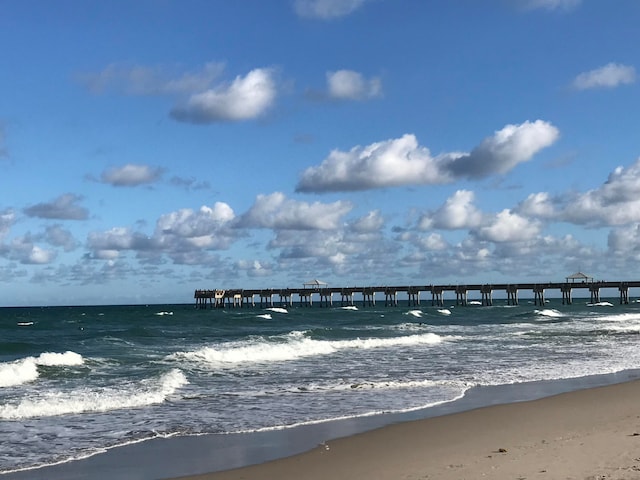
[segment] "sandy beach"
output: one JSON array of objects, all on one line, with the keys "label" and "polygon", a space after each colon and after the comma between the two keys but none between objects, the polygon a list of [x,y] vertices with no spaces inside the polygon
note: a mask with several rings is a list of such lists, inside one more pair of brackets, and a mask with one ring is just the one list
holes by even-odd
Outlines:
[{"label": "sandy beach", "polygon": [[322,480],[361,479],[377,480],[422,479],[462,480],[467,479],[552,479],[619,480],[640,479],[640,380],[625,383],[577,391],[532,401],[486,407],[444,416],[396,424],[360,434],[327,442],[306,453],[257,465],[216,473],[187,477],[191,480],[290,479]]}]

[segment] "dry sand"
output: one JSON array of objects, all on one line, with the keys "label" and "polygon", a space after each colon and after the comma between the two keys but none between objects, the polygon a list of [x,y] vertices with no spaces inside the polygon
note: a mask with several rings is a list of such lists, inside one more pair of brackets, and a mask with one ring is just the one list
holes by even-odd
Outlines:
[{"label": "dry sand", "polygon": [[262,464],[228,471],[189,477],[193,480],[345,480],[362,479],[373,480],[428,479],[459,480],[472,479],[625,480],[640,479],[640,380],[626,383],[578,391],[534,401],[487,407],[461,413],[393,425],[349,437],[331,441],[306,453]]}]

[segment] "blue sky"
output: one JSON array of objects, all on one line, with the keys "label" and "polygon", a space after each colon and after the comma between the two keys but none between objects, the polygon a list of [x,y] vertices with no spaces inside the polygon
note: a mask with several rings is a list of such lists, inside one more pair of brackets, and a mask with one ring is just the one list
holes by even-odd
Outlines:
[{"label": "blue sky", "polygon": [[637,47],[640,4],[637,0],[239,0],[35,1],[0,0],[0,41],[4,46],[0,79],[0,305],[34,305],[190,302],[195,288],[297,287],[315,277],[337,286],[355,285],[557,281],[579,269],[599,279],[640,279],[640,59]]}]

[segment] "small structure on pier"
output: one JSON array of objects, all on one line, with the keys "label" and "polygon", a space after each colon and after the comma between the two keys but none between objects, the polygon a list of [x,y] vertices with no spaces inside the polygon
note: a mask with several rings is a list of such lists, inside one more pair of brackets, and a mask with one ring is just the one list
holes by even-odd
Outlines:
[{"label": "small structure on pier", "polygon": [[568,283],[574,283],[578,282],[585,283],[593,283],[594,279],[594,278],[587,275],[581,272],[577,272],[573,274],[566,277],[567,284]]}]

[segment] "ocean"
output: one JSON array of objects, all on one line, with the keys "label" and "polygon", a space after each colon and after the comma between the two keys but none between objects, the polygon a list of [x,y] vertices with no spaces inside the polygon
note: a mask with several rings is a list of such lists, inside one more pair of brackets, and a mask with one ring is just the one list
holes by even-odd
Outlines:
[{"label": "ocean", "polygon": [[344,419],[417,411],[460,399],[472,387],[575,378],[640,369],[640,304],[617,305],[617,299],[593,304],[577,298],[571,306],[551,298],[543,308],[522,298],[519,306],[509,306],[496,299],[491,307],[477,305],[436,307],[425,301],[422,305],[334,307],[240,308],[198,310],[192,305],[99,306],[0,308],[0,474],[83,459],[115,447],[159,438],[278,430]]}]

